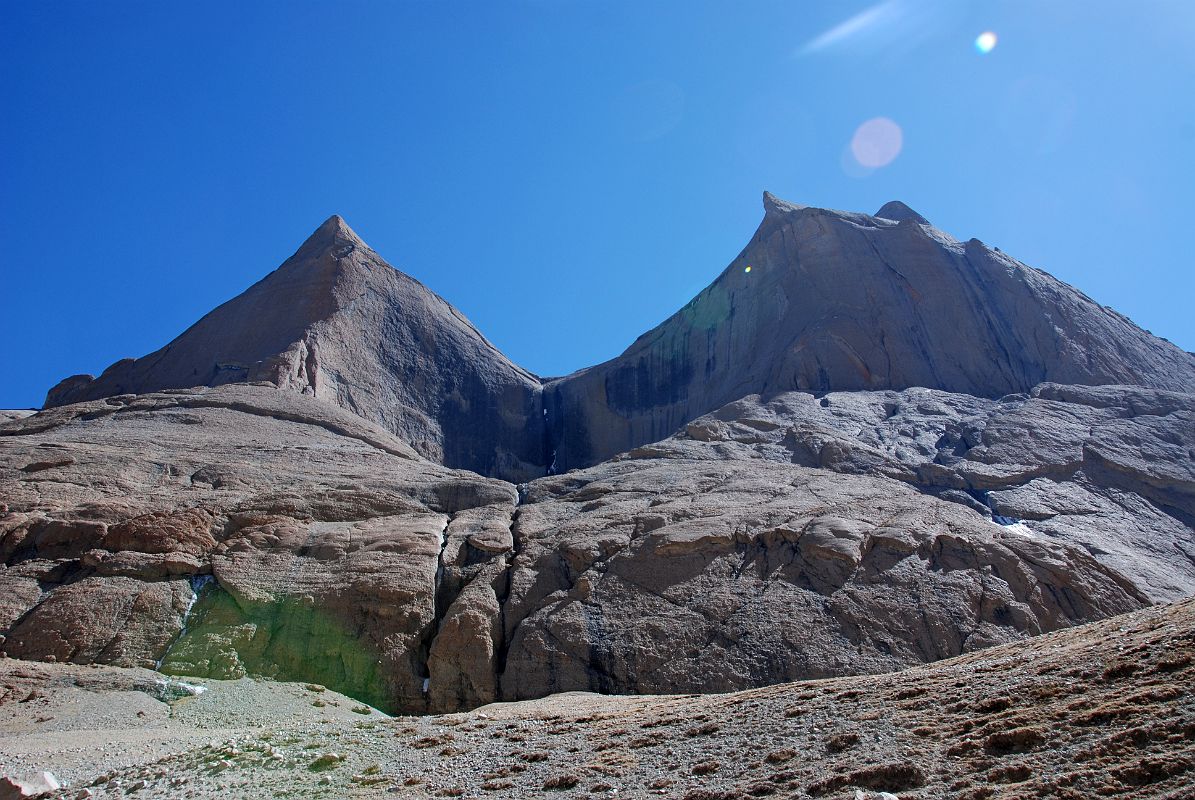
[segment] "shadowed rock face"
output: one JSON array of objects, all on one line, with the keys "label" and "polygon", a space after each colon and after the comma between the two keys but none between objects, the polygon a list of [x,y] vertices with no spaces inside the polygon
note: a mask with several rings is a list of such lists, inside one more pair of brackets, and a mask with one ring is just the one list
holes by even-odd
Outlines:
[{"label": "shadowed rock face", "polygon": [[161,350],[138,359],[125,359],[106,369],[100,377],[73,376],[49,390],[47,407],[124,394],[262,380],[336,404],[388,429],[433,461],[517,480],[544,473],[541,411],[538,379],[510,363],[457,310],[415,280],[389,266],[356,236],[339,216],[326,221],[284,264],[238,297],[218,307]]},{"label": "shadowed rock face", "polygon": [[1132,384],[1179,391],[1195,391],[1195,358],[1057,280],[975,240],[960,243],[899,202],[888,203],[876,217],[793,205],[765,194],[765,218],[747,247],[709,287],[664,323],[644,335],[616,359],[546,384],[545,395],[558,471],[590,465],[627,449],[663,438],[683,424],[748,394],[893,389],[921,386],[991,398],[1029,390],[1042,381],[1070,384]]}]

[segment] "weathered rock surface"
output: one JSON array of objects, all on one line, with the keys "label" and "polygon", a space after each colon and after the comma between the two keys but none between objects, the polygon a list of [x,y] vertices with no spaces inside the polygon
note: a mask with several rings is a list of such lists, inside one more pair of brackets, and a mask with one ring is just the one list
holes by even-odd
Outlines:
[{"label": "weathered rock surface", "polygon": [[[227,386],[127,396],[60,407],[0,426],[0,489],[7,511],[0,519],[0,583],[6,652],[21,658],[137,666],[228,680],[250,674],[318,682],[390,710],[448,710],[572,689],[624,692],[722,691],[791,679],[882,671],[937,659],[1141,607],[1156,587],[1124,578],[1084,548],[994,523],[991,515],[909,485],[913,467],[868,463],[860,473],[795,457],[790,420],[833,410],[808,395],[786,395],[765,409],[751,397],[676,436],[583,471],[544,478],[519,486],[435,465],[377,426],[323,401],[264,385]],[[844,394],[893,421],[893,451],[908,446],[897,432],[911,429],[910,442],[941,438],[924,419],[933,404],[910,393],[908,418],[882,410],[888,395]],[[1118,421],[1116,398],[1104,390],[1103,408],[1050,399],[1055,415],[1097,413]],[[1130,390],[1134,404],[1152,411],[1170,410],[1183,396]],[[1150,478],[1168,496],[1185,496],[1184,474],[1176,467]],[[843,412],[843,428],[861,430],[862,422]],[[964,398],[979,409],[1009,405]]]},{"label": "weathered rock surface", "polygon": [[963,506],[942,501],[884,477],[836,474],[729,453],[720,442],[664,442],[592,468],[530,484],[514,530],[521,546],[512,571],[505,620],[510,633],[502,685],[504,698],[528,698],[549,691],[585,690],[614,693],[726,691],[780,680],[885,671],[959,654],[1137,607],[1146,600],[1136,587],[1080,549],[1010,530]]},{"label": "weathered rock surface", "polygon": [[741,256],[692,303],[613,361],[546,384],[511,364],[449,305],[381,260],[334,216],[280,268],[149,357],[117,363],[97,379],[77,375],[51,390],[45,412],[0,415],[0,649],[22,659],[141,667],[228,680],[254,674],[323,684],[388,710],[443,711],[571,689],[622,693],[726,691],[789,680],[894,670],[1094,620],[1195,592],[1195,360],[1057,281],[975,241],[959,244],[898,202],[873,217],[797,207],[767,196],[765,220]]},{"label": "weathered rock surface", "polygon": [[686,457],[713,449],[719,458],[754,458],[856,475],[881,475],[912,485],[924,493],[962,504],[1036,540],[1061,542],[1080,547],[1128,578],[1154,601],[1179,599],[1195,592],[1195,395],[1131,387],[1083,387],[1042,384],[1030,392],[993,400],[924,389],[881,392],[834,392],[818,398],[806,393],[783,393],[765,400],[751,395],[692,422],[670,439],[645,449],[652,453]]},{"label": "weathered rock surface", "polygon": [[1195,356],[1138,328],[1131,321],[1051,277],[973,239],[963,243],[932,227],[901,203],[887,204],[877,217],[792,205],[765,193],[765,218],[748,245],[713,283],[668,320],[642,336],[618,358],[546,384],[545,399],[557,471],[588,466],[623,451],[664,438],[684,424],[746,395],[926,387],[991,398],[1028,390],[1045,381],[1067,384],[1128,384],[1195,393]]},{"label": "weathered rock surface", "polygon": [[141,358],[118,361],[97,377],[72,375],[50,390],[45,404],[49,407],[110,396],[250,381],[264,381],[338,405],[386,428],[433,461],[516,480],[543,474],[542,409],[537,378],[510,363],[462,314],[417,281],[391,267],[357,237],[341,218],[335,215],[318,228],[291,258],[241,295],[215,309],[165,347]]},{"label": "weathered rock surface", "polygon": [[[254,674],[319,681],[384,707],[427,708],[428,650],[437,633],[438,607],[510,547],[508,522],[518,498],[512,485],[435,465],[380,428],[334,406],[271,386],[227,385],[215,388],[112,398],[58,408],[0,427],[0,559],[0,622],[8,655],[31,659],[139,666],[225,678]],[[472,653],[439,653],[438,668],[450,671]]]}]

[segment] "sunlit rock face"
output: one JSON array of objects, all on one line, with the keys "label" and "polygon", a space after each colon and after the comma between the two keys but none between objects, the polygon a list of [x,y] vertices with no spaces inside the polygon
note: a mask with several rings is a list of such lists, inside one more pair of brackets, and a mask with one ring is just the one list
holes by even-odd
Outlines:
[{"label": "sunlit rock face", "polygon": [[1178,391],[1195,391],[1195,358],[1065,284],[973,239],[962,244],[901,203],[889,203],[875,216],[796,206],[765,194],[765,218],[746,248],[709,287],[658,327],[640,337],[622,356],[544,386],[558,471],[594,464],[621,451],[666,437],[683,424],[748,394],[894,389],[918,386],[993,398],[1029,390],[1042,381],[1070,384],[1131,384]]},{"label": "sunlit rock face", "polygon": [[741,256],[694,301],[610,362],[546,383],[512,365],[448,304],[380,260],[338,218],[329,219],[283,266],[152,355],[59,383],[40,414],[0,412],[0,649],[17,658],[152,667],[171,673],[225,678],[256,675],[320,683],[393,712],[448,711],[557,691],[646,692],[724,691],[795,679],[891,670],[1090,621],[1195,592],[1195,367],[1190,356],[1049,277],[975,241],[958,243],[897,201],[871,216],[797,207],[766,196],[766,218]]}]

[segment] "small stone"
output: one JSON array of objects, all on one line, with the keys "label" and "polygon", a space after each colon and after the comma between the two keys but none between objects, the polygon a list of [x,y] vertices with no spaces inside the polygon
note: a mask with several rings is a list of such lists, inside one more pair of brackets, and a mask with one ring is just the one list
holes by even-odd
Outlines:
[{"label": "small stone", "polygon": [[311,762],[309,769],[313,771],[322,771],[334,768],[342,761],[344,760],[344,756],[336,753],[326,753],[321,755]]}]

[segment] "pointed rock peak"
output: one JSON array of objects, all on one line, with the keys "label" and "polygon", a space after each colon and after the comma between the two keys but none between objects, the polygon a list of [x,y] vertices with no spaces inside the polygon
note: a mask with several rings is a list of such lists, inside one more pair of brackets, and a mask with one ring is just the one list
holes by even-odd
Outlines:
[{"label": "pointed rock peak", "polygon": [[313,236],[321,234],[355,243],[364,244],[360,238],[340,215],[334,213],[319,227]]},{"label": "pointed rock peak", "polygon": [[887,219],[899,222],[907,220],[911,220],[919,224],[930,224],[927,219],[902,202],[894,200],[887,203],[875,214],[876,217]]},{"label": "pointed rock peak", "polygon": [[367,248],[367,246],[348,225],[341,216],[334,214],[324,222],[306,239],[292,258],[302,260],[316,256],[332,249],[337,260],[359,248]]},{"label": "pointed rock peak", "polygon": [[763,194],[763,203],[766,215],[781,214],[790,213],[807,207],[805,206],[788,202],[781,199],[766,190]]}]

